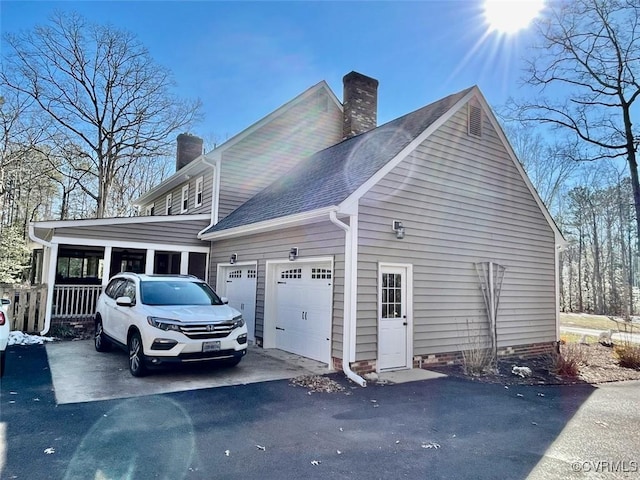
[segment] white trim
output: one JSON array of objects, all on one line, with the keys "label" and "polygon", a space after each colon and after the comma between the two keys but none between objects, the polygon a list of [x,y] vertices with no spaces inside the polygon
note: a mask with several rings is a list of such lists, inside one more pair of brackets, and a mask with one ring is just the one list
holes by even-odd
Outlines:
[{"label": "white trim", "polygon": [[555,249],[554,261],[555,263],[555,274],[554,278],[555,286],[555,296],[556,294],[555,309],[556,342],[560,340],[560,276],[562,273],[560,270],[560,264],[561,246],[557,245]]},{"label": "white trim", "polygon": [[205,155],[203,154],[186,165],[177,171],[171,176],[166,179],[155,187],[149,190],[132,202],[133,205],[138,206],[144,205],[148,200],[163,196],[167,192],[177,188],[183,183],[198,174],[198,173],[206,171],[208,165],[204,161]]},{"label": "white trim", "polygon": [[104,246],[103,263],[103,269],[102,284],[103,288],[106,287],[111,276],[111,271],[110,271],[112,255],[112,246]]},{"label": "white trim", "polygon": [[189,185],[188,183],[182,187],[181,192],[180,209],[180,213],[182,214],[187,212],[189,208]]},{"label": "white trim", "polygon": [[145,215],[148,216],[153,216],[155,212],[155,203],[151,203],[145,207]]},{"label": "white trim", "polygon": [[405,279],[406,293],[406,329],[406,362],[405,367],[396,369],[392,368],[387,368],[383,371],[413,369],[413,265],[409,264],[384,262],[378,262],[378,282],[376,306],[377,332],[378,343],[377,346],[377,354],[376,371],[380,372],[380,365],[379,361],[380,357],[379,351],[380,345],[380,324],[379,320],[381,311],[382,287],[382,277],[383,269],[404,269],[406,277]]},{"label": "white trim", "polygon": [[[203,190],[204,184],[204,176],[201,176],[196,179],[195,184],[195,190],[194,207],[198,207],[202,206],[203,202],[203,194],[204,194]],[[198,200],[198,196],[200,196],[199,202]]]},{"label": "white trim", "polygon": [[308,224],[324,218],[332,211],[337,211],[336,205],[324,208],[291,215],[287,216],[227,229],[198,235],[201,240],[218,240],[226,238],[237,237],[279,229],[288,228],[294,226]]},{"label": "white trim", "polygon": [[180,264],[180,274],[183,275],[187,275],[188,273],[189,261],[189,256],[190,252],[188,251],[181,251]]},{"label": "white trim", "polygon": [[60,236],[54,235],[50,242],[54,244],[94,246],[104,247],[109,246],[119,248],[134,248],[142,250],[152,249],[160,251],[180,252],[185,251],[201,253],[209,253],[210,246],[192,246],[181,244],[166,244],[143,242],[135,242],[123,240],[112,240],[94,239]]},{"label": "white trim", "polygon": [[146,252],[145,270],[145,274],[146,274],[150,275],[154,273],[155,260],[155,256],[156,250],[154,249],[147,249]]},{"label": "white trim", "polygon": [[[265,261],[264,307],[263,328],[263,348],[276,348],[276,337],[275,333],[276,319],[276,304],[273,300],[275,297],[275,287],[277,279],[277,266],[282,264],[287,265],[293,265],[301,263],[331,263],[332,281],[335,287],[335,282],[334,261],[333,257],[311,257],[309,258],[298,258],[294,261],[290,261],[286,258]],[[331,370],[331,358],[328,363]],[[333,292],[332,294],[332,311],[333,309]],[[331,356],[332,347],[331,345],[330,356]]]},{"label": "white trim", "polygon": [[43,229],[50,228],[80,227],[99,226],[108,225],[109,226],[136,223],[149,223],[168,222],[189,221],[206,220],[210,218],[209,214],[194,214],[190,215],[179,215],[144,217],[145,216],[126,217],[121,217],[94,219],[67,220],[53,221],[48,221],[30,222],[34,227]]},{"label": "white trim", "polygon": [[46,302],[44,326],[42,331],[39,333],[42,335],[46,335],[50,329],[51,317],[52,317],[53,301],[54,288],[57,270],[58,249],[58,245],[53,242],[50,246],[49,262],[47,280],[47,298]]}]

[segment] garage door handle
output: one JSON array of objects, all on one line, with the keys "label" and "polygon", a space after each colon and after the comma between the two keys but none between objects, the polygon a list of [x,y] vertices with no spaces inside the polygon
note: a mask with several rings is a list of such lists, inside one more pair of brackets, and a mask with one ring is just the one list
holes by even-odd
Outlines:
[{"label": "garage door handle", "polygon": [[286,282],[280,281],[276,282],[279,284],[286,284]]},{"label": "garage door handle", "polygon": [[276,327],[276,330],[280,330],[284,331],[285,329],[280,327]]},{"label": "garage door handle", "polygon": [[407,322],[403,322],[403,325],[406,326],[407,326]]}]

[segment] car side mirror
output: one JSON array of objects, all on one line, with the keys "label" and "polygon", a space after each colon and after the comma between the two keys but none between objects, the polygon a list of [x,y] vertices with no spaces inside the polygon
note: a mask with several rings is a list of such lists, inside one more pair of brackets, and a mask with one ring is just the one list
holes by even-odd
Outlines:
[{"label": "car side mirror", "polygon": [[227,304],[229,303],[229,299],[226,297],[221,297],[221,300],[223,304]]},{"label": "car side mirror", "polygon": [[3,298],[1,300],[2,305],[6,305],[7,306],[11,304],[11,301],[9,299]]},{"label": "car side mirror", "polygon": [[131,307],[133,304],[133,302],[131,298],[127,296],[121,296],[123,297],[118,297],[116,300],[116,304],[119,306],[127,307]]}]

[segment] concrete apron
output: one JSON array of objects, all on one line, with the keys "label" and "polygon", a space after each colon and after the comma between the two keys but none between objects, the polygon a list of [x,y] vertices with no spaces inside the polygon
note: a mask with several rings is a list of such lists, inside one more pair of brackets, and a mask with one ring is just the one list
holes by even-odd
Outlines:
[{"label": "concrete apron", "polygon": [[153,370],[149,376],[138,378],[131,376],[128,369],[128,356],[124,351],[114,348],[110,352],[102,353],[95,351],[92,340],[47,343],[46,347],[57,404],[75,403],[132,397],[207,388],[236,385],[292,378],[304,375],[329,373],[328,366],[319,362],[278,350],[250,347],[247,354],[237,367],[224,368],[209,364],[194,364]]}]

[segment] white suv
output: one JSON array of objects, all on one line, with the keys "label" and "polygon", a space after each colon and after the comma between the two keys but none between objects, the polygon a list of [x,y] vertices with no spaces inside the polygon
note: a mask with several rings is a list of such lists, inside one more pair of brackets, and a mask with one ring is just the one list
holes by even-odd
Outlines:
[{"label": "white suv", "polygon": [[6,351],[10,329],[9,307],[12,302],[8,299],[2,298],[0,301],[0,368],[0,377],[2,377],[4,373],[6,357]]},{"label": "white suv", "polygon": [[129,368],[132,375],[139,376],[146,374],[149,366],[158,366],[164,363],[216,360],[230,366],[236,366],[247,352],[247,329],[240,312],[230,307],[203,281],[193,276],[175,275],[146,275],[131,273],[121,273],[113,277],[99,298],[95,318],[95,349],[100,352],[108,351],[113,343],[129,352]]}]

